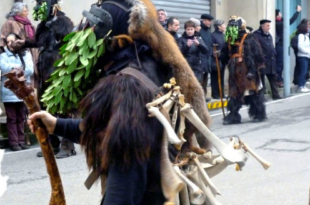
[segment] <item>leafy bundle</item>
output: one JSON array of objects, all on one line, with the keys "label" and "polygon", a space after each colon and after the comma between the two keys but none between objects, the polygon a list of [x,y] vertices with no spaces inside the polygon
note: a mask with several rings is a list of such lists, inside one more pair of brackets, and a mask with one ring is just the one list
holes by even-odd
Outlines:
[{"label": "leafy bundle", "polygon": [[34,20],[37,21],[39,21],[37,20],[43,21],[47,20],[48,16],[47,10],[48,12],[47,3],[45,2],[43,2],[40,7],[37,11],[34,8],[33,11],[32,15]]},{"label": "leafy bundle", "polygon": [[239,30],[237,26],[228,26],[225,33],[225,41],[228,42],[229,42],[230,39],[230,44],[233,44],[231,45],[235,44],[236,39],[237,39],[239,34]]},{"label": "leafy bundle", "polygon": [[48,111],[53,114],[57,112],[58,113],[66,114],[72,110],[78,108],[78,105],[81,100],[86,94],[89,89],[93,87],[94,83],[96,83],[98,79],[98,71],[92,71],[92,67],[96,64],[98,58],[105,53],[105,43],[104,39],[97,40],[92,27],[85,30],[68,34],[62,41],[66,42],[60,49],[61,59],[57,60],[54,65],[57,69],[52,73],[50,78],[47,82],[51,83],[43,95],[41,100],[47,108]]}]

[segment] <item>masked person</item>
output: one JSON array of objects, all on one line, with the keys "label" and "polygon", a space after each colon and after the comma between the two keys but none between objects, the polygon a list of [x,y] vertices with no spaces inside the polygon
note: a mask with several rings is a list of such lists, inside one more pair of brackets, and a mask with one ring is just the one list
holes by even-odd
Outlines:
[{"label": "masked person", "polygon": [[[35,34],[35,40],[30,40],[22,41],[19,43],[24,44],[23,47],[35,47],[39,48],[39,57],[37,66],[38,68],[38,98],[41,99],[41,97],[44,92],[49,85],[47,81],[51,74],[55,69],[54,65],[55,61],[60,58],[59,52],[59,48],[64,44],[62,40],[68,34],[73,31],[73,24],[71,20],[60,10],[60,6],[58,4],[58,0],[36,0],[37,4],[34,9],[34,18],[41,21],[38,26],[37,30]],[[70,141],[64,138],[60,141],[59,137],[56,135],[50,135],[49,138],[55,154],[56,154],[56,158],[65,158],[76,154],[73,142]],[[44,157],[41,151],[37,153],[37,157]],[[68,117],[70,115],[65,115]]]},{"label": "masked person", "polygon": [[[146,103],[151,102],[156,94],[154,87],[148,84],[151,82],[157,87],[168,81],[173,75],[185,96],[206,125],[209,121],[209,115],[206,107],[202,88],[178,48],[172,36],[158,22],[155,8],[149,0],[116,0],[112,1],[100,1],[92,6],[89,12],[83,11],[91,26],[97,25],[94,30],[98,39],[104,37],[111,31],[105,42],[108,48],[103,56],[99,60],[93,69],[100,69],[103,77],[81,102],[81,110],[84,116],[83,120],[55,118],[45,112],[34,113],[29,119],[41,118],[47,127],[50,133],[58,134],[69,138],[75,142],[80,142],[87,156],[87,163],[93,174],[93,180],[101,179],[105,184],[105,193],[101,204],[142,204],[155,205],[164,204],[165,200],[161,186],[160,159],[163,127],[157,119],[149,117],[148,111],[145,107]],[[186,132],[190,136],[196,131],[188,126]]]},{"label": "masked person", "polygon": [[261,46],[253,34],[249,34],[246,28],[246,24],[245,20],[237,16],[232,16],[230,18],[225,36],[228,42],[226,48],[226,59],[229,59],[228,67],[229,71],[229,99],[227,107],[229,114],[224,119],[224,125],[241,123],[241,116],[239,111],[243,104],[249,105],[249,116],[256,122],[260,122],[266,119],[266,112],[264,102],[264,93],[261,81],[261,69],[264,69],[264,57]]}]

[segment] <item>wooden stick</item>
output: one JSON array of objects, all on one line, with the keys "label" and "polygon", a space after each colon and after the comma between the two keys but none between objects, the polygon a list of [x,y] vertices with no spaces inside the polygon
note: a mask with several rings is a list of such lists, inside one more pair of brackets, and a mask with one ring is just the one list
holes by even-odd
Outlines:
[{"label": "wooden stick", "polygon": [[[49,174],[51,186],[51,196],[50,200],[49,205],[64,205],[66,204],[64,192],[61,179],[57,165],[52,148],[50,144],[48,136],[48,132],[46,128],[41,119],[37,119],[33,121],[35,133],[43,153],[44,158],[48,174]],[[32,114],[41,110],[35,93],[33,87],[29,85],[26,85],[26,81],[23,75],[22,71],[11,70],[13,71],[3,75],[9,78],[4,82],[4,86],[14,92],[17,97],[23,100],[26,105],[28,109],[30,114]]]}]

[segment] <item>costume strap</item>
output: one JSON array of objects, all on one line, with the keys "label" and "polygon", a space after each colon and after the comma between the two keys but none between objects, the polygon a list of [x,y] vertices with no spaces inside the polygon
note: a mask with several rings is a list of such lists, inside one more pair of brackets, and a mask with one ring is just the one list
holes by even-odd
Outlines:
[{"label": "costume strap", "polygon": [[230,57],[233,58],[242,58],[243,50],[243,46],[245,39],[246,38],[248,34],[246,34],[248,33],[244,34],[240,42],[236,42],[235,45],[239,47],[238,51],[239,52],[234,54]]}]

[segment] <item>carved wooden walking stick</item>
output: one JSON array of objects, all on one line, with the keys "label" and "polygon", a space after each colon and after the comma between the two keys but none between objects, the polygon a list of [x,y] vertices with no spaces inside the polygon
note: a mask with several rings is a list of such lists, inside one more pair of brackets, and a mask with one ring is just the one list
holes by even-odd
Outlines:
[{"label": "carved wooden walking stick", "polygon": [[[47,169],[50,179],[52,191],[50,200],[49,205],[64,205],[66,204],[65,200],[64,191],[62,186],[62,182],[60,176],[56,162],[52,148],[49,142],[48,133],[46,128],[41,119],[36,119],[33,123],[36,136],[40,145],[45,161]],[[17,97],[23,100],[26,105],[28,109],[30,114],[40,111],[40,107],[36,95],[32,86],[26,85],[26,80],[23,75],[23,71],[13,70],[5,75],[8,79],[4,82],[4,86],[14,92]]]},{"label": "carved wooden walking stick", "polygon": [[213,44],[213,49],[215,56],[216,63],[218,76],[218,83],[220,95],[221,105],[222,110],[224,119],[225,119],[224,103],[223,102],[223,91],[221,91],[225,88],[222,88],[221,76],[220,65],[219,67],[219,62],[217,54],[217,49],[215,48],[219,45],[215,44]]}]

